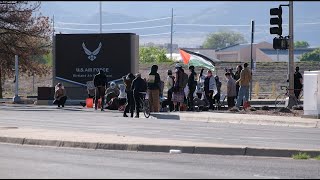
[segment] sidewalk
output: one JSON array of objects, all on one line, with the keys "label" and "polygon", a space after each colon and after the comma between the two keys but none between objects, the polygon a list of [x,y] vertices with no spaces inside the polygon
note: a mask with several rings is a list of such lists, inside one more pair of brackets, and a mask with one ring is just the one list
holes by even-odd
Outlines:
[{"label": "sidewalk", "polygon": [[244,124],[267,125],[281,126],[294,127],[319,128],[320,128],[320,119],[313,119],[297,117],[274,116],[266,115],[261,115],[243,114],[228,112],[219,113],[213,112],[172,112],[170,113],[158,113],[152,114],[155,118],[162,119],[172,119],[192,121],[197,121],[211,123],[209,122],[229,123]]},{"label": "sidewalk", "polygon": [[289,157],[300,152],[305,152],[314,157],[320,155],[320,149],[286,149],[264,148],[237,146],[233,146],[221,144],[206,143],[175,140],[159,139],[129,136],[121,136],[114,134],[90,133],[71,131],[61,131],[44,129],[5,127],[0,127],[0,142],[5,143],[11,143],[25,145],[32,145],[77,148],[95,149],[116,150],[136,151],[153,152],[161,152],[168,153],[172,149],[181,151],[181,153],[200,154],[227,155],[259,156],[282,157]]},{"label": "sidewalk", "polygon": [[[320,155],[319,136],[319,120],[315,119],[308,119],[297,117],[290,117],[228,113],[206,112],[157,113],[148,119],[142,118],[141,119],[123,118],[121,112],[102,112],[75,106],[71,106],[61,109],[51,106],[19,105],[6,104],[8,105],[1,105],[0,114],[0,142],[5,143],[12,143],[24,145],[33,145],[98,149],[161,152],[169,153],[171,149],[181,150],[182,153],[201,154],[234,155],[257,156],[289,157],[300,152],[306,152],[312,156]],[[260,125],[273,125],[271,126],[246,126],[243,124]],[[236,123],[241,125],[229,124],[227,123]],[[275,127],[277,126],[290,126],[288,127]],[[303,128],[293,128],[295,127],[305,127]]]}]

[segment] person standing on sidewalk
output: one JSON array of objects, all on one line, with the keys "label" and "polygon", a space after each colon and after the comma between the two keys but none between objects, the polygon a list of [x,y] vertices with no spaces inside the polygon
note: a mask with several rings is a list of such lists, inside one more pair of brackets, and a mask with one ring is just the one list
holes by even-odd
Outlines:
[{"label": "person standing on sidewalk", "polygon": [[168,77],[167,75],[167,83],[166,81],[167,89],[167,103],[169,106],[169,108],[170,112],[174,110],[174,105],[172,100],[173,90],[175,82],[175,80],[171,70],[168,70],[167,73]]},{"label": "person standing on sidewalk", "polygon": [[194,111],[194,106],[193,102],[194,98],[194,94],[197,86],[197,75],[194,69],[196,68],[194,66],[190,66],[189,68],[190,72],[190,74],[188,78],[188,86],[189,90],[188,95],[188,111]]},{"label": "person standing on sidewalk", "polygon": [[[234,76],[234,80],[236,81],[240,79],[240,74],[242,70],[243,69],[241,65],[238,65],[236,69],[237,70]],[[240,88],[239,83],[236,83],[236,96],[238,96],[239,88]]]},{"label": "person standing on sidewalk", "polygon": [[157,71],[158,71],[158,67],[157,65],[153,65],[151,68],[151,71],[148,78],[147,83],[148,93],[150,104],[150,112],[159,112],[160,110],[160,89],[161,91],[160,85],[161,79],[160,81],[160,76]]},{"label": "person standing on sidewalk", "polygon": [[240,87],[238,96],[236,105],[238,109],[239,109],[242,102],[244,103],[249,100],[249,89],[250,81],[252,80],[252,76],[251,72],[248,67],[248,63],[244,63],[244,68],[241,72],[240,75],[240,79],[239,79],[235,82],[239,83]]},{"label": "person standing on sidewalk", "polygon": [[136,111],[136,115],[135,118],[139,118],[140,107],[140,103],[143,98],[143,94],[140,93],[148,91],[147,90],[147,85],[145,81],[141,78],[141,74],[139,73],[138,73],[132,83],[132,89],[134,97],[135,107]]},{"label": "person standing on sidewalk", "polygon": [[294,93],[296,98],[299,99],[300,94],[303,86],[303,79],[301,73],[299,71],[299,67],[296,67],[296,72],[294,74]]},{"label": "person standing on sidewalk", "polygon": [[199,75],[196,89],[196,93],[198,98],[201,99],[202,99],[204,92],[204,84],[205,76],[203,74],[204,69],[201,69],[201,71]]},{"label": "person standing on sidewalk", "polygon": [[[218,109],[220,109],[221,105],[220,103],[221,95],[221,90],[222,84],[220,80],[219,81],[219,76],[216,75],[215,77],[217,89],[217,93],[216,94],[213,98],[214,99],[214,103],[216,104]],[[233,75],[229,72],[231,76]]]},{"label": "person standing on sidewalk", "polygon": [[94,81],[94,85],[96,89],[95,92],[95,110],[97,110],[98,106],[98,102],[101,97],[101,111],[105,110],[104,109],[104,104],[105,94],[107,82],[107,78],[103,71],[101,69],[98,74],[95,75],[93,81]]},{"label": "person standing on sidewalk", "polygon": [[127,96],[127,103],[125,107],[124,114],[123,112],[123,117],[128,117],[126,113],[128,113],[130,110],[131,116],[131,118],[133,118],[134,110],[135,107],[133,94],[132,87],[132,83],[135,78],[135,76],[131,73],[130,72],[127,76],[123,77],[124,85],[125,83],[126,91],[125,89]]},{"label": "person standing on sidewalk", "polygon": [[230,109],[234,107],[235,105],[236,89],[236,85],[235,80],[234,80],[229,72],[225,73],[225,74],[227,81],[227,99],[228,109]]},{"label": "person standing on sidewalk", "polygon": [[214,109],[214,104],[213,106],[214,102],[213,97],[217,92],[216,80],[215,79],[213,75],[212,76],[212,71],[210,70],[208,70],[207,75],[204,82],[204,89],[206,97],[206,98],[209,102],[209,109],[215,110]]},{"label": "person standing on sidewalk", "polygon": [[176,81],[174,85],[173,100],[175,108],[174,110],[176,111],[180,111],[180,107],[184,101],[185,94],[184,91],[184,84],[183,79],[184,73],[181,65],[177,64],[175,67]]}]

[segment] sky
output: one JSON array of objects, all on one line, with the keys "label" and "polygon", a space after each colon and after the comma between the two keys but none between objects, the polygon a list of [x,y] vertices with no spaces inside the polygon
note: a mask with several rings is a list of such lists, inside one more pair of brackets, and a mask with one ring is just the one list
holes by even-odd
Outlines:
[{"label": "sky", "polygon": [[[259,1],[253,2],[245,1],[241,2],[223,1],[189,1],[185,2],[181,1],[152,2],[144,1],[139,2],[121,1],[102,1],[103,14],[111,13],[128,16],[133,19],[125,21],[125,17],[118,19],[113,19],[108,21],[114,22],[133,21],[134,18],[143,19],[149,19],[167,17],[171,15],[171,8],[174,8],[174,12],[175,16],[181,16],[176,21],[186,20],[190,19],[193,24],[201,20],[201,23],[214,24],[242,24],[250,22],[250,19],[256,19],[256,24],[268,24],[270,16],[269,13],[270,8],[278,7],[279,4],[288,4],[288,1]],[[54,15],[56,20],[71,23],[90,23],[94,21],[98,22],[98,18],[99,6],[100,1],[71,1],[46,1],[42,3],[42,12],[51,17]],[[309,41],[312,46],[320,46],[320,39],[318,40],[317,36],[312,37],[311,33],[314,34],[320,33],[320,13],[318,13],[320,6],[320,2],[297,1],[293,3],[295,12],[294,19],[295,23],[315,23],[306,25],[303,30],[304,24],[297,25],[294,31],[298,33],[296,37],[299,41],[305,39]],[[151,35],[146,37],[141,36],[141,41],[146,42],[150,41],[157,43],[168,43],[170,27],[165,28],[153,29],[149,31],[134,31],[140,35]],[[184,31],[186,37],[191,35],[189,43],[195,45],[200,45],[210,30],[202,28],[193,28],[185,27],[190,29],[187,35]],[[269,27],[257,28],[257,41],[265,40],[270,42],[273,37],[268,33]],[[94,26],[69,26],[63,23],[63,28],[80,28],[79,33],[81,29],[90,29]],[[177,30],[175,42],[185,43],[181,34],[179,34],[181,29],[177,28]],[[283,7],[283,17],[284,23],[288,23],[288,8]],[[234,29],[248,34],[247,29],[235,27]],[[73,31],[64,29],[59,31],[65,33],[75,32]],[[123,26],[111,26],[116,29],[121,29]],[[256,10],[250,16],[250,11]],[[219,30],[212,28],[213,32]],[[194,35],[199,32],[204,32],[201,34]],[[239,14],[233,14],[235,10]],[[284,31],[289,30],[285,26]],[[247,15],[241,16],[242,12]],[[61,27],[62,25],[56,24]]]}]

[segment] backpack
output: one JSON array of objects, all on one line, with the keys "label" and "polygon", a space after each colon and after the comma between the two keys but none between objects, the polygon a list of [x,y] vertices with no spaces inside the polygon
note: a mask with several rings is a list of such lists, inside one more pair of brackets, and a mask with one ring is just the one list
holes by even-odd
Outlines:
[{"label": "backpack", "polygon": [[188,75],[185,73],[183,73],[182,80],[182,86],[180,87],[185,88],[187,86],[188,82]]}]

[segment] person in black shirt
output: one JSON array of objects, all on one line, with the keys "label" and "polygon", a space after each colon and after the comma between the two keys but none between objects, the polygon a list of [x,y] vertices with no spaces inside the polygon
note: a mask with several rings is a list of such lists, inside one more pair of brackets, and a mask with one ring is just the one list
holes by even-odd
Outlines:
[{"label": "person in black shirt", "polygon": [[157,65],[153,65],[151,68],[151,71],[147,80],[147,86],[149,98],[150,104],[150,111],[153,112],[159,112],[160,110],[160,93],[161,89],[160,84],[161,83],[160,76],[157,71],[158,71],[158,67]]},{"label": "person in black shirt", "polygon": [[300,95],[303,85],[302,82],[304,81],[302,81],[303,79],[301,73],[299,71],[299,67],[296,67],[296,72],[294,74],[294,89],[295,97],[298,99]]},{"label": "person in black shirt", "polygon": [[[217,94],[213,97],[214,101],[217,106],[218,109],[220,109],[221,104],[220,106],[221,91],[222,84],[221,81],[220,81],[218,76],[215,76],[215,78],[217,89]],[[230,71],[229,73],[231,74]]]},{"label": "person in black shirt", "polygon": [[104,104],[105,94],[107,82],[107,78],[103,71],[101,70],[100,69],[99,73],[94,76],[94,85],[96,89],[95,92],[95,110],[97,110],[98,106],[98,101],[101,97],[101,111],[105,110],[104,109]]},{"label": "person in black shirt", "polygon": [[188,86],[189,90],[188,97],[188,111],[194,111],[193,98],[194,100],[194,93],[196,89],[197,83],[197,74],[196,74],[194,69],[196,68],[194,66],[190,66],[189,69],[191,73],[190,74],[188,78]]},{"label": "person in black shirt", "polygon": [[141,78],[141,74],[139,73],[138,73],[132,83],[132,88],[131,88],[133,92],[135,105],[136,113],[136,114],[135,118],[139,118],[140,104],[141,99],[143,99],[143,94],[140,93],[142,92],[146,92],[147,90],[147,83]]}]

